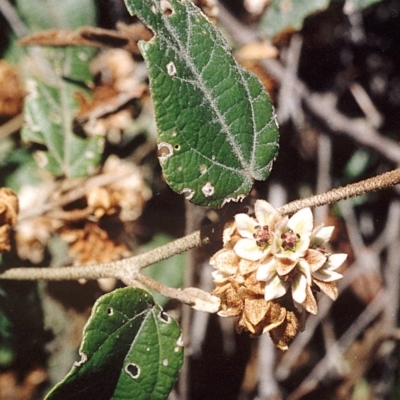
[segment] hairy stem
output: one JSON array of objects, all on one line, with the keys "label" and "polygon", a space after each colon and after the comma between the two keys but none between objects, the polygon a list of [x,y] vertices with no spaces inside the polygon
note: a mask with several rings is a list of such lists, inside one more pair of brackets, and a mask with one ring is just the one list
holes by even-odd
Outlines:
[{"label": "hairy stem", "polygon": [[[57,268],[13,268],[0,273],[0,279],[29,280],[62,280],[95,279],[109,277],[115,277],[124,281],[132,277],[143,268],[188,250],[210,243],[215,230],[209,232],[197,231],[148,252],[129,258],[117,261],[84,266],[76,266]],[[335,189],[303,199],[296,200],[277,209],[282,215],[291,214],[305,207],[315,207],[334,203],[341,200],[389,187],[400,183],[400,168],[369,179]]]}]

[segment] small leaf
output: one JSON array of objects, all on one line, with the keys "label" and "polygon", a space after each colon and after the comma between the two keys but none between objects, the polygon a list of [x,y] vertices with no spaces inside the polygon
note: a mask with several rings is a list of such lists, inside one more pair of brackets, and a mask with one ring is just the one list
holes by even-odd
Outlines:
[{"label": "small leaf", "polygon": [[183,352],[178,324],[159,307],[154,302],[150,294],[142,289],[124,288],[102,296],[95,304],[90,318],[85,326],[83,340],[79,352],[82,359],[75,364],[69,374],[47,395],[46,400],[107,400],[111,399],[162,400],[167,397],[176,378],[183,361]]},{"label": "small leaf", "polygon": [[[54,175],[72,177],[86,176],[91,174],[100,161],[104,143],[104,139],[99,136],[87,139],[76,136],[73,131],[73,122],[78,110],[77,94],[88,96],[88,91],[82,87],[83,83],[89,81],[91,77],[86,65],[93,52],[82,48],[67,48],[63,49],[50,49],[51,59],[55,72],[52,78],[56,81],[49,84],[35,78],[29,80],[27,86],[28,94],[25,99],[24,109],[25,123],[21,133],[22,139],[27,142],[33,142],[44,146],[45,151],[37,152],[38,165],[46,169]],[[69,80],[64,79],[67,76]]]},{"label": "small leaf", "polygon": [[242,68],[236,63],[226,42],[218,31],[190,0],[126,0],[128,10],[137,16],[154,31],[155,37],[148,42],[140,42],[139,46],[148,66],[151,89],[159,135],[159,157],[166,180],[175,192],[186,194],[187,198],[195,204],[207,206],[220,206],[229,201],[243,199],[252,188],[253,179],[264,180],[268,176],[277,153],[278,130],[271,102],[260,81],[251,73]]},{"label": "small leaf", "polygon": [[311,14],[325,9],[329,6],[330,0],[273,0],[267,9],[260,23],[260,31],[268,37],[272,38],[286,30],[300,30],[303,25],[304,19]]}]

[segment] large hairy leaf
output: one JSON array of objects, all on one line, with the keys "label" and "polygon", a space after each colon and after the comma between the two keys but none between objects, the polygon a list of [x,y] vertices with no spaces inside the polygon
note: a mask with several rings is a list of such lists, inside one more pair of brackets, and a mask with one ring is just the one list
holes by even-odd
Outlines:
[{"label": "large hairy leaf", "polygon": [[84,330],[84,335],[80,350],[81,360],[75,364],[69,374],[47,395],[46,400],[107,400],[111,399],[130,400],[162,400],[167,397],[183,362],[183,352],[179,325],[154,302],[151,295],[142,289],[124,288],[102,296],[95,304],[90,318]]},{"label": "large hairy leaf", "polygon": [[140,48],[148,66],[151,88],[159,134],[159,157],[164,174],[171,188],[180,193],[185,193],[187,198],[196,204],[207,206],[220,206],[231,200],[240,200],[249,193],[254,180],[264,180],[268,176],[277,153],[278,130],[270,100],[261,83],[253,74],[242,68],[236,63],[226,42],[218,31],[191,1],[139,0],[126,0],[128,10],[139,17],[156,35],[151,41],[140,43]]}]

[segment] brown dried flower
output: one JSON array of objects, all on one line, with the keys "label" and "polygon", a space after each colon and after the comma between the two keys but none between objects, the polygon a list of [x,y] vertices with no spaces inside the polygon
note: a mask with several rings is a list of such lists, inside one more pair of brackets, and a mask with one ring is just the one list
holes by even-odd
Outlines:
[{"label": "brown dried flower", "polygon": [[110,208],[115,208],[119,210],[119,217],[121,221],[134,221],[141,215],[145,204],[151,198],[152,193],[149,187],[144,180],[142,172],[139,167],[131,162],[122,160],[116,156],[110,155],[106,161],[103,168],[104,174],[126,175],[126,177],[117,181],[106,187],[108,192]]},{"label": "brown dried flower", "polygon": [[15,193],[11,189],[3,187],[4,188],[0,188],[0,252],[9,251],[11,248],[9,235],[12,227],[14,227],[16,223],[19,209],[18,204],[18,199]]},{"label": "brown dried flower", "polygon": [[61,238],[69,244],[69,252],[76,262],[83,265],[87,264],[114,261],[121,258],[130,256],[131,254],[126,244],[110,237],[107,231],[101,229],[97,223],[90,222],[86,222],[82,229],[72,229],[67,227],[61,230],[60,234]]}]

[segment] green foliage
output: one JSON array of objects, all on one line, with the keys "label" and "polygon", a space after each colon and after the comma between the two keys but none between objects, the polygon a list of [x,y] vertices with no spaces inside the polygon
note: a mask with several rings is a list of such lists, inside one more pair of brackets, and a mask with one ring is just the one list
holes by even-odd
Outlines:
[{"label": "green foliage", "polygon": [[[324,10],[332,3],[339,2],[339,0],[273,0],[267,9],[260,23],[260,31],[267,37],[272,38],[287,30],[299,30],[302,28],[305,18],[314,13]],[[381,1],[383,0],[353,0],[352,3],[354,10],[361,10]]]},{"label": "green foliage", "polygon": [[260,31],[271,39],[283,31],[288,29],[299,30],[302,28],[304,20],[307,16],[313,13],[327,8],[330,4],[330,0],[297,0],[293,1],[281,0],[274,0],[267,9],[267,10],[262,19],[260,25]]},{"label": "green foliage", "polygon": [[[103,139],[99,137],[87,139],[76,136],[73,131],[73,123],[78,110],[78,97],[88,97],[90,93],[85,86],[92,81],[92,77],[89,68],[89,62],[96,52],[93,48],[73,47],[64,48],[46,48],[35,54],[36,60],[30,60],[28,56],[19,55],[24,58],[24,62],[32,63],[35,76],[30,76],[27,83],[28,95],[25,100],[24,113],[26,123],[21,132],[22,139],[26,142],[32,142],[46,149],[36,153],[39,167],[47,169],[52,175],[59,176],[75,177],[89,175],[99,163],[104,143]],[[17,1],[16,8],[24,20],[30,32],[45,29],[58,28],[63,29],[70,28],[76,28],[83,25],[94,25],[96,17],[96,11],[94,2],[90,0],[85,0],[78,3],[74,0],[68,0],[61,3],[54,0],[43,2],[35,2]]]},{"label": "green foliage", "polygon": [[123,288],[102,296],[95,304],[90,318],[84,330],[84,335],[80,350],[81,360],[75,364],[67,377],[49,393],[45,400],[70,400],[74,399],[85,400],[131,399],[146,400],[161,400],[166,398],[175,380],[183,361],[183,352],[178,324],[156,304],[149,293],[141,289]]},{"label": "green foliage", "polygon": [[94,25],[96,21],[96,9],[94,0],[64,0],[61,2],[58,0],[38,0],[34,1],[16,0],[16,5],[19,15],[21,15],[25,23],[30,29],[31,32],[39,30],[58,28],[61,29],[72,29],[87,25]]},{"label": "green foliage", "polygon": [[151,90],[159,133],[159,158],[167,181],[175,192],[183,193],[195,204],[206,206],[221,206],[228,201],[241,199],[249,193],[254,179],[263,180],[269,175],[278,147],[278,130],[274,117],[274,111],[268,96],[259,80],[252,74],[239,66],[234,59],[227,44],[219,32],[190,1],[161,2],[157,0],[126,0],[128,10],[139,17],[157,35],[151,41],[138,44],[149,68]]},{"label": "green foliage", "polygon": [[[85,139],[76,136],[73,130],[73,122],[78,109],[77,94],[85,95],[88,91],[74,81],[66,80],[61,77],[67,76],[71,79],[86,77],[88,54],[82,49],[70,48],[65,50],[52,50],[58,56],[53,63],[60,66],[59,70],[60,74],[55,85],[50,85],[36,78],[31,78],[28,83],[28,93],[24,105],[24,111],[26,123],[21,132],[22,139],[27,142],[33,142],[45,146],[47,151],[37,152],[38,163],[40,167],[45,168],[55,176],[79,177],[89,175],[95,166],[99,163],[103,148],[104,140],[101,136]],[[84,61],[79,62],[79,57]]]}]

